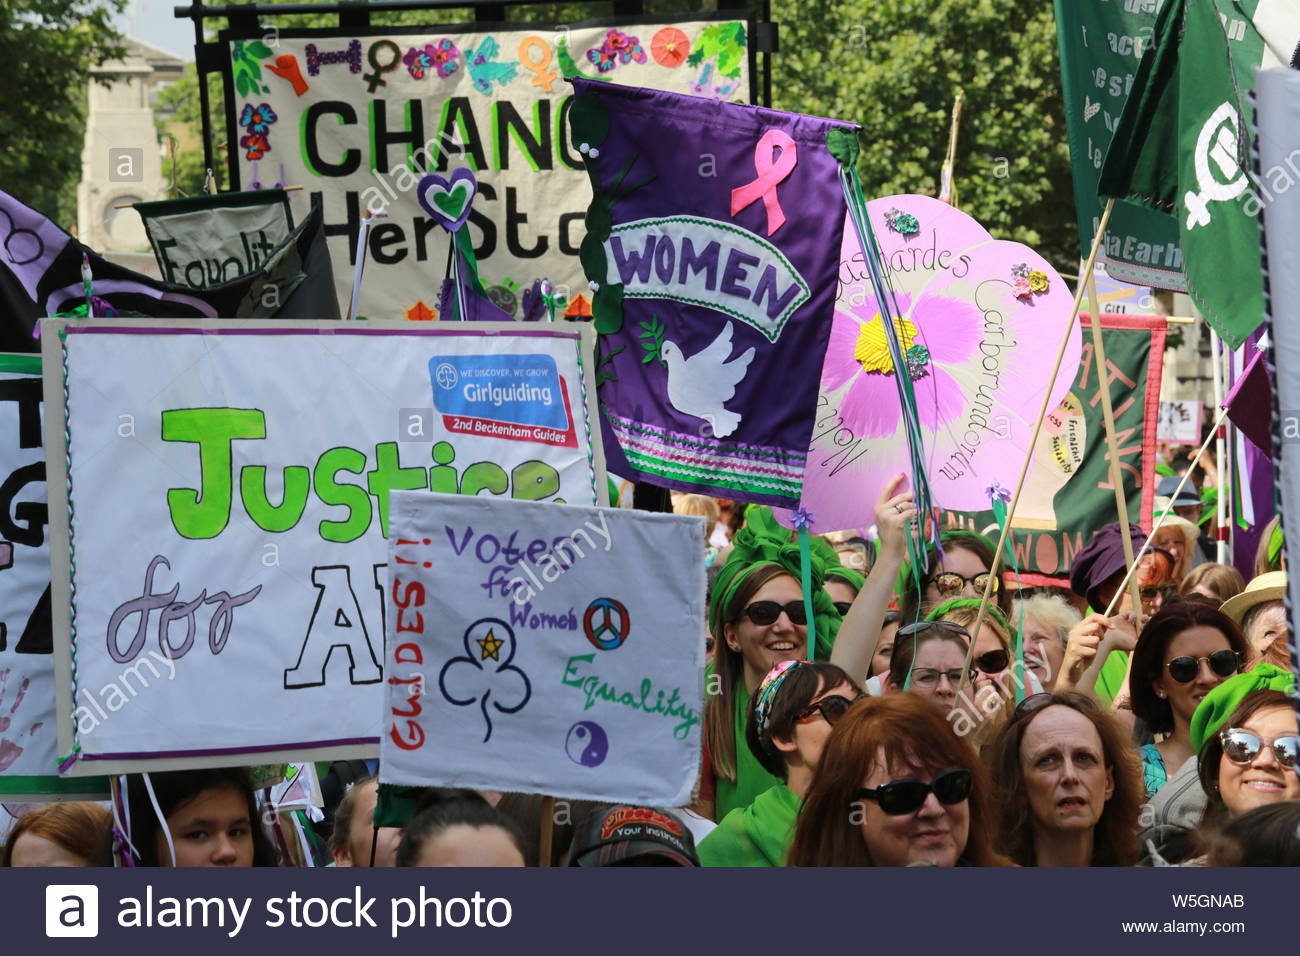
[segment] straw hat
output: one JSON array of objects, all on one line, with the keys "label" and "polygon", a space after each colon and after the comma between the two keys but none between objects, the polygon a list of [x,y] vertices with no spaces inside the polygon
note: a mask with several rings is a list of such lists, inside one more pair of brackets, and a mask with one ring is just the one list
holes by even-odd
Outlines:
[{"label": "straw hat", "polygon": [[1221,607],[1221,611],[1240,626],[1245,616],[1253,607],[1266,602],[1285,598],[1287,582],[1287,574],[1283,571],[1274,571],[1257,576],[1248,583],[1244,591],[1225,602]]}]

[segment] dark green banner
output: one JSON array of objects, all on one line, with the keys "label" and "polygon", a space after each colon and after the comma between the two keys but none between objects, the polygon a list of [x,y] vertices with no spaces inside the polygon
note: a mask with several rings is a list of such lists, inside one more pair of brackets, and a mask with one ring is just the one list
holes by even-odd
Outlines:
[{"label": "dark green banner", "polygon": [[[1102,315],[1102,330],[1105,370],[1100,376],[1087,315],[1082,316],[1083,343],[1081,360],[1070,393],[1046,418],[1034,451],[1034,462],[1016,510],[1012,535],[1014,557],[1023,585],[1058,584],[1069,572],[1075,554],[1085,545],[1095,530],[1118,519],[1114,490],[1110,478],[1101,389],[1108,388],[1114,412],[1120,465],[1130,520],[1149,528],[1154,490],[1155,441],[1166,322],[1163,317]],[[987,531],[995,540],[998,534],[992,510],[978,513],[944,512],[943,527]]]},{"label": "dark green banner", "polygon": [[[1087,257],[1105,203],[1098,198],[1098,180],[1102,163],[1133,85],[1141,55],[1151,44],[1157,13],[1165,0],[1054,0],[1063,88],[1082,256]],[[1125,282],[1186,292],[1177,223],[1166,214],[1117,202],[1100,253],[1110,276]]]}]

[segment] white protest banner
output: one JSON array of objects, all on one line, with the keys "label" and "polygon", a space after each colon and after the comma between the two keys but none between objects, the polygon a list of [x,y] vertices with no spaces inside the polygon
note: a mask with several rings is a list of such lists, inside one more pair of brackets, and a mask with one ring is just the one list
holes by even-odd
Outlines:
[{"label": "white protest banner", "polygon": [[1157,441],[1179,444],[1199,445],[1202,439],[1202,402],[1195,400],[1161,401],[1157,429]]},{"label": "white protest banner", "polygon": [[[573,91],[566,80],[579,75],[620,84],[748,102],[753,98],[749,23],[733,14],[692,13],[679,22],[660,17],[607,19],[598,25],[520,25],[287,30],[231,29],[219,35],[229,52],[224,95],[231,150],[237,150],[236,184],[273,178],[306,188],[291,200],[300,215],[316,195],[323,203],[339,302],[348,303],[365,210],[388,215],[367,234],[368,262],[358,314],[388,319],[427,315],[434,309],[448,249],[446,234],[416,203],[416,186],[422,174],[468,165],[478,177],[478,196],[461,196],[461,204],[474,202],[468,221],[482,278],[496,304],[517,315],[518,296],[535,278],[548,277],[565,298],[590,293],[578,259],[590,193],[582,145],[571,139],[567,117]],[[708,155],[700,156],[701,176],[711,175]]]},{"label": "white protest banner", "polygon": [[700,520],[663,514],[400,492],[392,495],[391,572],[386,653],[388,680],[380,767],[382,783],[468,787],[651,805],[686,804],[698,775],[704,660],[704,570]]},{"label": "white protest banner", "polygon": [[142,217],[163,281],[201,289],[222,284],[261,269],[276,249],[288,239],[294,228],[287,193],[280,189],[257,189],[250,191],[135,204],[134,208]]},{"label": "white protest banner", "polygon": [[56,323],[44,334],[51,510],[55,562],[53,598],[61,752],[78,756],[71,773],[238,763],[240,755],[258,755],[247,763],[376,755],[383,707],[382,669],[390,490],[431,488],[453,493],[592,504],[604,500],[603,462],[594,453],[589,329],[482,324],[185,322],[160,320]]}]

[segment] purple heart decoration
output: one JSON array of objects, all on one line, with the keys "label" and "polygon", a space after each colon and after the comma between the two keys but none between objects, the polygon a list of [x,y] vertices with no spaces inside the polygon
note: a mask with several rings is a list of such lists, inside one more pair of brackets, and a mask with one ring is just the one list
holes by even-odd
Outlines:
[{"label": "purple heart decoration", "polygon": [[424,174],[417,186],[417,200],[426,213],[451,233],[458,231],[468,219],[477,190],[477,181],[473,172],[464,166],[452,170],[449,180],[435,173]]}]

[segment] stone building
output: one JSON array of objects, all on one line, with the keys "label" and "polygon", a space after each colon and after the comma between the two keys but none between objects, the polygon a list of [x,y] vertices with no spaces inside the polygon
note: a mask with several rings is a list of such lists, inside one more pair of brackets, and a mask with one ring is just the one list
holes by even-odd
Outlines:
[{"label": "stone building", "polygon": [[125,57],[96,67],[89,88],[89,105],[82,160],[82,179],[78,189],[78,236],[84,243],[99,251],[139,252],[147,249],[148,243],[140,217],[129,208],[116,208],[125,204],[165,198],[167,181],[164,171],[164,150],[159,143],[154,109],[159,91],[183,76],[185,61],[143,42],[127,38]]}]

